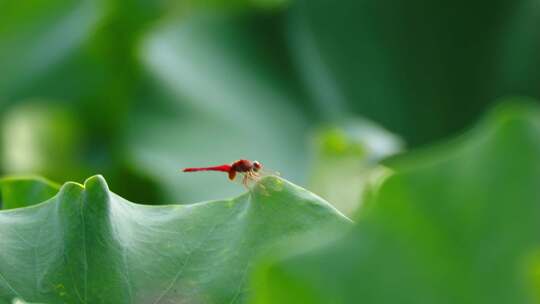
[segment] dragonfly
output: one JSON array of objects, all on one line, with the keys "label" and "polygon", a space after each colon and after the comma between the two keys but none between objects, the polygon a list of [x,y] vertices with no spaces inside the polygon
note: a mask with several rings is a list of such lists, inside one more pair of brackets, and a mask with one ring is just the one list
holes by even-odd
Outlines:
[{"label": "dragonfly", "polygon": [[229,180],[234,180],[239,174],[243,175],[242,183],[247,189],[250,181],[257,181],[260,177],[260,172],[263,168],[263,166],[260,162],[256,161],[252,161],[244,159],[240,159],[230,164],[221,165],[217,166],[203,167],[187,168],[183,169],[183,172],[215,171],[223,172],[227,172]]}]

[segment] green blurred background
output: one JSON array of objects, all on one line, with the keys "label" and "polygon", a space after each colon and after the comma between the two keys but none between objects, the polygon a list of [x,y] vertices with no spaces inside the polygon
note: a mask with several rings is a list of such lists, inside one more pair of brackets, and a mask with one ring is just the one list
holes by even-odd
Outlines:
[{"label": "green blurred background", "polygon": [[501,97],[514,95],[540,98],[540,4],[537,0],[453,1],[435,0],[391,1],[369,0],[305,0],[111,1],[28,0],[0,2],[0,174],[40,174],[57,182],[80,181],[94,174],[104,174],[112,190],[133,201],[144,203],[192,202],[231,196],[244,190],[219,174],[180,174],[181,167],[227,163],[240,158],[255,159],[290,180],[323,196],[350,215],[362,191],[349,185],[360,185],[379,159],[397,152],[433,143],[462,132]]}]

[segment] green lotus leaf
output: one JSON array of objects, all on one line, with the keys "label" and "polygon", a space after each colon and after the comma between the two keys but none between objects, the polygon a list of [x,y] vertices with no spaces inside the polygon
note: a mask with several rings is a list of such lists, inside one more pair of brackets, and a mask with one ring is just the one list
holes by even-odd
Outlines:
[{"label": "green lotus leaf", "polygon": [[8,202],[27,200],[31,206],[0,211],[0,302],[24,301],[50,303],[243,303],[247,290],[246,284],[253,260],[257,255],[270,249],[274,243],[286,240],[298,234],[324,227],[347,227],[350,221],[324,201],[311,193],[280,178],[269,176],[256,183],[248,193],[232,199],[185,205],[148,206],[132,203],[111,192],[102,176],[96,176],[89,179],[82,185],[70,182],[63,185],[57,194],[38,204],[32,205],[39,198],[47,198],[47,191],[39,190],[40,185],[49,185],[38,181],[31,185],[29,180],[1,182],[2,194],[10,193]]}]

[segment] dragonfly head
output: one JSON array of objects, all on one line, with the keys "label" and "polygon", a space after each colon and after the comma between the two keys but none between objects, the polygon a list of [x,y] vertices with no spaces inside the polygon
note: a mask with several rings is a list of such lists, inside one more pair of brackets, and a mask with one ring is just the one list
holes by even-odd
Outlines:
[{"label": "dragonfly head", "polygon": [[257,172],[263,168],[261,167],[263,167],[261,163],[257,161],[254,161],[253,164],[253,169],[256,173]]}]

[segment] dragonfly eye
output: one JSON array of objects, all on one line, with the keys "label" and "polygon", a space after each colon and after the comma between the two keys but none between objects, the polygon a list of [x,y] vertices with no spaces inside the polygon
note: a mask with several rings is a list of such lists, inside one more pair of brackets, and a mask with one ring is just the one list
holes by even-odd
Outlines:
[{"label": "dragonfly eye", "polygon": [[259,171],[262,167],[262,166],[258,161],[254,161],[253,164],[254,169],[255,171]]}]

